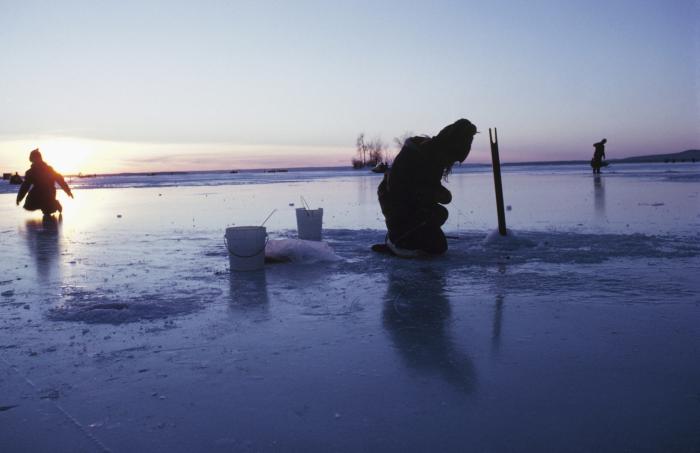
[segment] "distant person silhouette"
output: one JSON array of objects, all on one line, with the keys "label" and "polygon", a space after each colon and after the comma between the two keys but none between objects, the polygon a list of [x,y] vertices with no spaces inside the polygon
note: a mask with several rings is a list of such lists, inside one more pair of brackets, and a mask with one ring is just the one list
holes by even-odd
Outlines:
[{"label": "distant person silhouette", "polygon": [[46,217],[57,211],[62,213],[62,206],[56,198],[56,190],[55,185],[57,182],[67,195],[73,198],[71,190],[65,181],[62,175],[58,173],[50,166],[44,162],[39,149],[35,149],[29,154],[29,159],[32,164],[30,168],[25,174],[24,182],[20,186],[16,201],[18,206],[27,194],[26,200],[23,208],[29,211],[41,210]]},{"label": "distant person silhouette", "polygon": [[392,165],[386,172],[384,178],[378,188],[378,198],[386,223],[388,231],[385,244],[376,244],[371,248],[376,251],[389,252],[402,257],[441,254],[447,250],[447,242],[441,227],[448,219],[448,210],[443,206],[451,202],[452,198],[450,191],[441,184],[441,179],[446,179],[455,163],[464,161],[470,152],[473,138],[477,131],[476,126],[466,119],[461,119],[441,130],[435,137],[420,136],[407,139]]},{"label": "distant person silhouette", "polygon": [[591,161],[591,165],[594,174],[600,174],[600,168],[608,164],[602,161],[605,159],[605,144],[607,143],[607,139],[603,138],[600,142],[593,144],[594,148],[594,153],[593,157]]},{"label": "distant person silhouette", "polygon": [[23,180],[21,176],[16,172],[15,173],[15,174],[10,177],[9,182],[10,184],[17,185],[22,184]]}]

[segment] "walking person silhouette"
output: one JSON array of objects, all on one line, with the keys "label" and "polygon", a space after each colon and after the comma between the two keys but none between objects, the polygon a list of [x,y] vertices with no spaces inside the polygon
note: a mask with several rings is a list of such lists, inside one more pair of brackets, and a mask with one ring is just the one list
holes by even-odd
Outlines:
[{"label": "walking person silhouette", "polygon": [[593,144],[594,148],[594,153],[593,157],[591,161],[591,165],[594,174],[600,174],[600,168],[608,163],[604,162],[605,156],[605,145],[608,139],[604,138],[599,142]]}]

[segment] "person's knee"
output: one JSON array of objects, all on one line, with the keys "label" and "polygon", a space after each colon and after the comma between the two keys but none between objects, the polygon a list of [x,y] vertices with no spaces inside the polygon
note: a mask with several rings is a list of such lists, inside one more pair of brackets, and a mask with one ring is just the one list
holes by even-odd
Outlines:
[{"label": "person's knee", "polygon": [[427,250],[430,254],[439,255],[446,253],[448,249],[447,242],[446,240],[443,236],[442,239],[437,241],[433,244],[431,245],[431,249]]},{"label": "person's knee", "polygon": [[443,235],[431,243],[429,247],[425,251],[431,254],[436,255],[440,255],[446,253],[448,247],[446,239]]},{"label": "person's knee", "polygon": [[429,224],[435,226],[442,226],[447,220],[449,216],[449,212],[445,207],[440,205],[436,205],[436,206],[432,208],[430,217]]},{"label": "person's knee", "polygon": [[444,234],[440,228],[430,228],[432,229],[427,229],[423,232],[422,243],[420,248],[427,253],[435,255],[444,254],[448,248],[447,241]]},{"label": "person's knee", "polygon": [[45,215],[50,215],[57,211],[61,211],[60,210],[54,203],[52,206],[46,206],[41,208],[42,213]]}]

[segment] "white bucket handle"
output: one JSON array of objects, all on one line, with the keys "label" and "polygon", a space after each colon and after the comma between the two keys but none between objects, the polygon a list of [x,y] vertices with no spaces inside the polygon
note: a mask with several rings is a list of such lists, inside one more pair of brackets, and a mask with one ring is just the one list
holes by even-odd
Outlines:
[{"label": "white bucket handle", "polygon": [[227,237],[225,235],[224,238],[223,237],[224,241],[226,247],[230,254],[238,258],[251,258],[256,256],[262,252],[264,252],[269,240],[269,236],[266,232],[265,236],[266,238],[265,243],[262,249],[261,249],[255,253],[250,255],[239,255],[231,251],[231,250],[228,245]]}]

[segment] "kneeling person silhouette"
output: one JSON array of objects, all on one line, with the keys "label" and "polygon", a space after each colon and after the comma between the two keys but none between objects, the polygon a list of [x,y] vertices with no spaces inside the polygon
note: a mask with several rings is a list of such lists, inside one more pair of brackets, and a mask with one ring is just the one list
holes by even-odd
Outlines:
[{"label": "kneeling person silhouette", "polygon": [[470,152],[473,138],[477,131],[476,126],[466,119],[461,119],[441,130],[435,137],[412,137],[407,139],[392,165],[387,171],[378,188],[378,197],[388,230],[385,244],[377,244],[372,247],[374,251],[391,253],[403,257],[412,257],[441,254],[447,251],[447,242],[441,227],[448,219],[448,210],[443,206],[451,202],[452,196],[449,190],[442,185],[441,181],[446,180],[455,163],[464,161]]},{"label": "kneeling person silhouette", "polygon": [[25,173],[25,177],[23,182],[19,189],[16,201],[17,206],[27,196],[26,200],[23,208],[29,211],[41,210],[46,217],[57,211],[62,213],[62,207],[60,203],[56,198],[56,183],[62,188],[67,195],[73,198],[71,190],[61,174],[55,171],[52,167],[45,163],[39,149],[34,149],[30,154],[29,159],[32,164],[29,170]]}]

